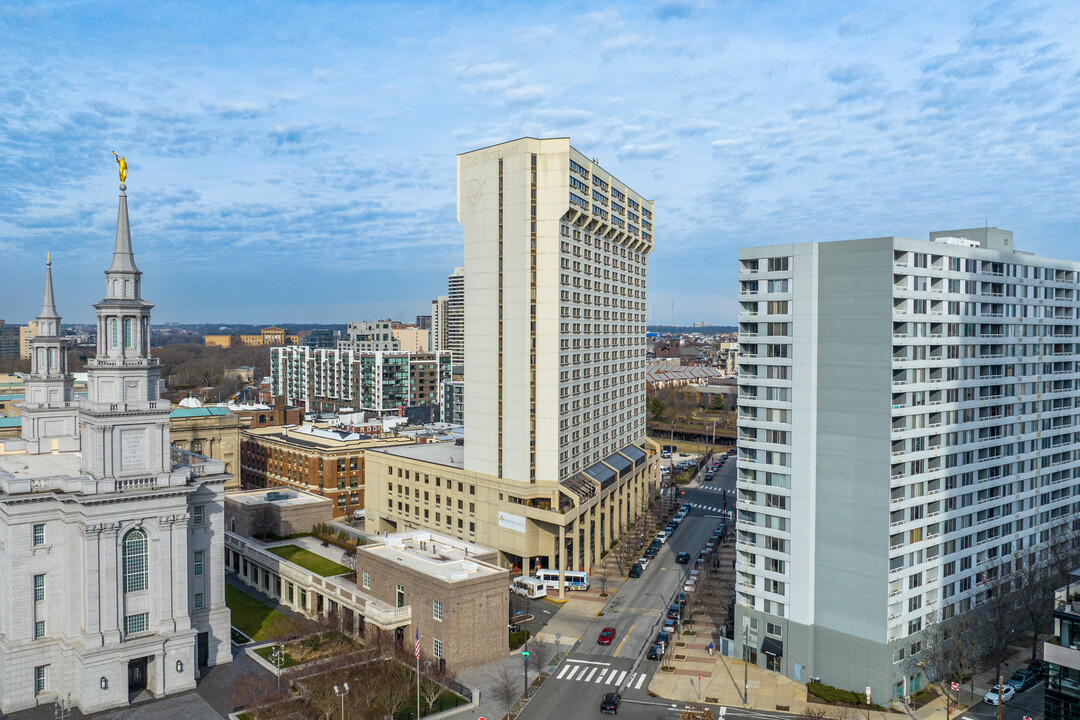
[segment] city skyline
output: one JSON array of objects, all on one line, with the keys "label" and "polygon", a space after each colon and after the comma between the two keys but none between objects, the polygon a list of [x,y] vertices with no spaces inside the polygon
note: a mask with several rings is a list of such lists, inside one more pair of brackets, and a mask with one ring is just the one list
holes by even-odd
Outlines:
[{"label": "city skyline", "polygon": [[[777,242],[805,226],[804,240],[838,240],[894,233],[920,240],[935,228],[989,225],[1012,229],[1023,247],[1039,255],[1069,257],[1077,223],[1075,78],[1080,69],[1070,36],[1078,11],[1065,3],[952,6],[945,3],[850,12],[846,6],[719,6],[702,2],[659,2],[634,11],[612,5],[385,5],[307,4],[265,10],[243,5],[212,9],[199,4],[134,11],[119,4],[28,4],[9,7],[0,23],[11,40],[0,53],[5,118],[0,129],[7,150],[0,163],[0,253],[9,267],[35,267],[52,251],[60,307],[71,308],[69,322],[88,323],[114,219],[107,210],[119,182],[111,150],[127,156],[135,235],[161,322],[342,322],[425,313],[461,257],[462,230],[455,218],[455,155],[520,136],[564,137],[657,203],[664,239],[650,262],[648,324],[736,323],[736,248]],[[36,314],[34,273],[9,274],[0,293],[0,317],[21,324]]]}]

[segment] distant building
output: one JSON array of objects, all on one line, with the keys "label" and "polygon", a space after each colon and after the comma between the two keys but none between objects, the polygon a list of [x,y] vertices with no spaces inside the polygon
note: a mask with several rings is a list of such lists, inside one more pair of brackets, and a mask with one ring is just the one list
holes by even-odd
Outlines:
[{"label": "distant building", "polygon": [[[449,300],[447,296],[438,296],[432,303],[432,329],[430,339],[430,348],[432,352],[441,352],[449,350]],[[461,362],[461,358],[456,358],[455,362]]]},{"label": "distant building", "polygon": [[240,418],[242,429],[287,425],[298,425],[302,423],[304,418],[304,409],[298,406],[286,405],[283,397],[279,397],[272,403],[263,403],[252,405],[229,405],[229,410]]},{"label": "distant building", "polygon": [[430,330],[432,326],[432,315],[417,315],[415,324],[419,329]]},{"label": "distant building", "polygon": [[401,349],[399,341],[394,337],[391,320],[351,322],[347,324],[347,337],[338,341],[338,350],[343,352],[350,351],[355,353],[383,351],[396,351]]},{"label": "distant building", "polygon": [[20,328],[20,359],[27,359],[31,357],[31,340],[37,335],[37,320],[31,320],[27,325]]},{"label": "distant building", "polygon": [[338,332],[327,329],[317,329],[309,332],[305,342],[301,344],[313,349],[332,349],[336,347],[338,339]]},{"label": "distant building", "polygon": [[4,320],[0,320],[0,359],[20,358],[21,354],[21,344],[20,327],[16,325],[7,325]]},{"label": "distant building", "polygon": [[1074,569],[1069,578],[1078,585],[1075,592],[1070,585],[1057,589],[1054,595],[1053,619],[1054,631],[1052,639],[1043,643],[1043,659],[1047,663],[1046,684],[1044,695],[1044,720],[1080,720],[1080,601],[1080,578]]},{"label": "distant building", "polygon": [[364,507],[364,452],[371,448],[414,443],[410,438],[375,438],[325,426],[303,425],[298,427],[264,427],[241,431],[241,480],[244,488],[291,487],[321,495],[334,501],[334,514],[339,517]]},{"label": "distant building", "polygon": [[449,380],[444,382],[444,387],[443,394],[444,400],[442,416],[442,421],[454,425],[462,425],[464,422],[464,382],[459,380]]},{"label": "distant building", "polygon": [[455,363],[464,363],[465,343],[465,269],[458,266],[448,278],[447,331],[447,349],[452,353]]},{"label": "distant building", "polygon": [[413,327],[394,328],[392,332],[394,339],[398,341],[400,350],[405,352],[416,353],[425,353],[429,352],[429,331],[425,329],[421,329]]},{"label": "distant building", "polygon": [[230,348],[241,344],[240,335],[234,333],[230,334],[208,334],[204,336],[204,344],[207,346],[213,346],[226,348]]}]

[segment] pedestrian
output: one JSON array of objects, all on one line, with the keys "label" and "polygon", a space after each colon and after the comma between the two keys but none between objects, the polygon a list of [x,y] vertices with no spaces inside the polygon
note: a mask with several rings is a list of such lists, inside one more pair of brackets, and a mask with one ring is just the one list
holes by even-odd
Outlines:
[{"label": "pedestrian", "polygon": [[710,656],[713,656],[714,650],[714,645],[711,641],[707,647],[708,652]]},{"label": "pedestrian", "polygon": [[733,558],[732,563],[733,571],[736,567],[736,562]]}]

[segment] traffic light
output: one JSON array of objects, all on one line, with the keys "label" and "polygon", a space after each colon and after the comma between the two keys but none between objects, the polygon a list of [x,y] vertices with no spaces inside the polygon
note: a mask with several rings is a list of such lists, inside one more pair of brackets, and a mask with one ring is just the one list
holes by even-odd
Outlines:
[{"label": "traffic light", "polygon": [[522,656],[526,658],[529,656],[529,651],[525,650],[524,649],[521,653]]}]

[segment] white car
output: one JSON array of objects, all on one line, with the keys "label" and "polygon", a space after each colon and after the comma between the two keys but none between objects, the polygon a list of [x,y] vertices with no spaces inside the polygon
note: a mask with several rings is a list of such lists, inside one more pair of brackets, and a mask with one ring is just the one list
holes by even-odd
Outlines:
[{"label": "white car", "polygon": [[661,544],[665,544],[670,535],[667,531],[660,531],[655,537],[656,540],[660,541]]},{"label": "white car", "polygon": [[1016,691],[1011,685],[1005,683],[1004,687],[995,685],[984,697],[984,701],[989,704],[995,706],[1001,703],[1007,702],[1013,698]]},{"label": "white car", "polygon": [[635,562],[640,566],[643,572],[648,566],[650,561],[648,558],[642,557]]}]

